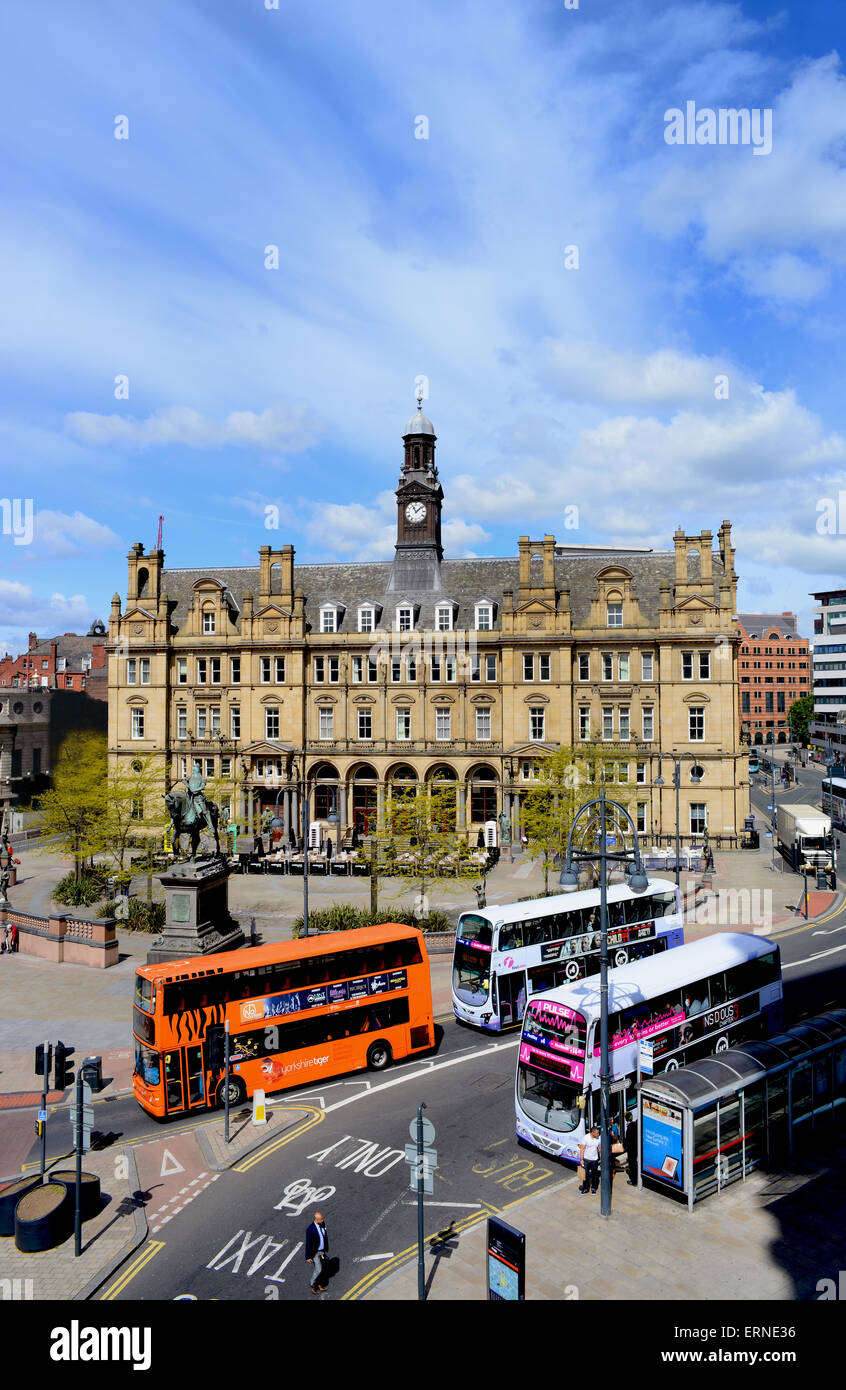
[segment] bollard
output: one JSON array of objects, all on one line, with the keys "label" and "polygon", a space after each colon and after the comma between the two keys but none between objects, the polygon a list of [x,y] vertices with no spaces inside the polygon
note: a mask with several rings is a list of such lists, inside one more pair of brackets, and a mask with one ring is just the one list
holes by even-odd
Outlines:
[{"label": "bollard", "polygon": [[267,1123],[267,1115],[265,1097],[265,1091],[262,1089],[255,1089],[253,1097],[253,1111],[252,1124],[257,1125],[263,1125]]}]

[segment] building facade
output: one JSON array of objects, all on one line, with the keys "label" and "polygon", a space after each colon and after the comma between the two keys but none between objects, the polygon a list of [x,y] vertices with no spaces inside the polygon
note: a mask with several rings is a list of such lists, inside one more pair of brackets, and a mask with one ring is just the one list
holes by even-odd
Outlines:
[{"label": "building facade", "polygon": [[[162,790],[199,765],[242,830],[251,835],[265,810],[277,808],[287,830],[302,826],[302,788],[308,792],[310,819],[325,826],[334,811],[340,836],[373,832],[394,797],[430,781],[454,785],[456,828],[476,840],[480,829],[506,810],[519,849],[521,806],[544,757],[559,747],[599,742],[615,759],[614,778],[634,786],[634,811],[646,842],[675,833],[673,770],[665,757],[658,786],[659,754],[690,754],[681,764],[680,827],[683,838],[736,833],[748,811],[748,776],[740,748],[737,675],[736,582],[730,523],[694,535],[675,532],[672,551],[558,545],[554,536],[520,537],[514,558],[444,559],[441,537],[442,490],[435,460],[436,437],[419,404],[403,435],[404,453],[397,489],[397,536],[393,561],[297,565],[292,545],[261,546],[256,568],[165,569],[163,552],[134,545],[129,555],[127,597],[113,596],[109,630],[109,745],[116,761],[149,754],[161,760]],[[688,773],[695,759],[704,773],[695,786]]]},{"label": "building facade", "polygon": [[796,616],[790,612],[777,615],[739,614],[737,622],[740,639],[738,664],[741,736],[748,745],[791,742],[788,714],[792,703],[811,691],[811,661],[809,640],[798,635]]},{"label": "building facade", "polygon": [[30,631],[27,651],[15,657],[7,653],[0,661],[0,689],[30,688],[71,690],[85,693],[91,698],[105,701],[108,697],[107,683],[108,677],[106,650],[107,634],[105,624],[99,619],[93,623],[86,635],[68,633],[48,639],[39,639],[36,633]]},{"label": "building facade", "polygon": [[809,729],[810,740],[826,754],[837,755],[837,760],[842,763],[846,754],[846,590],[834,590],[812,594],[817,606],[814,611],[813,677],[814,716]]}]

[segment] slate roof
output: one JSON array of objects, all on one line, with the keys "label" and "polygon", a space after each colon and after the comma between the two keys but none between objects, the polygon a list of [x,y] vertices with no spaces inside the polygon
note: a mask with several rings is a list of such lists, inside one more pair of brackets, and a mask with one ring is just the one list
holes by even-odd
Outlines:
[{"label": "slate roof", "polygon": [[765,634],[775,629],[784,637],[790,636],[797,637],[796,616],[780,614],[738,614],[738,622],[742,625],[748,636],[759,640],[763,638]]},{"label": "slate roof", "polygon": [[[473,628],[475,604],[482,599],[492,599],[497,605],[494,628],[501,628],[502,592],[512,588],[516,597],[519,586],[519,558],[459,558],[442,561],[440,569],[441,589],[422,593],[388,591],[393,561],[343,562],[294,566],[294,588],[303,590],[306,600],[306,616],[313,632],[318,632],[320,604],[332,601],[345,606],[339,633],[355,632],[357,625],[357,606],[368,600],[382,606],[381,627],[391,627],[396,606],[405,603],[415,605],[415,628],[434,629],[435,606],[448,598],[459,606],[454,621],[455,628]],[[555,579],[558,590],[569,587],[574,627],[585,626],[596,590],[596,574],[612,564],[631,571],[635,592],[646,620],[657,625],[661,582],[674,583],[676,553],[632,551],[609,548],[556,547]],[[162,588],[171,603],[171,620],[178,629],[185,621],[194,583],[204,578],[212,578],[224,585],[240,610],[247,590],[251,590],[257,605],[260,573],[258,566],[221,569],[163,569]],[[714,602],[718,602],[718,585],[724,570],[718,553],[713,554]]]}]

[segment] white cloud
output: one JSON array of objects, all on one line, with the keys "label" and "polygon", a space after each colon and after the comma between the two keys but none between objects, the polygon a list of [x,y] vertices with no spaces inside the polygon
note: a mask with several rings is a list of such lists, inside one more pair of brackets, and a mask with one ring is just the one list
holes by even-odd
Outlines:
[{"label": "white cloud", "polygon": [[119,536],[110,528],[77,511],[72,515],[43,509],[35,514],[34,543],[37,550],[56,556],[70,556],[95,549],[120,547],[121,543]]},{"label": "white cloud", "polygon": [[65,428],[74,437],[89,445],[139,450],[170,445],[181,445],[193,448],[221,448],[232,445],[270,452],[297,453],[311,446],[317,436],[317,427],[305,406],[272,406],[258,414],[251,411],[232,411],[222,420],[213,419],[188,406],[169,406],[156,411],[145,419],[138,420],[128,415],[101,415],[88,412],[72,412],[65,417]]},{"label": "white cloud", "polygon": [[[725,360],[687,355],[673,349],[662,349],[648,355],[619,352],[606,345],[565,340],[548,343],[547,380],[566,398],[587,400],[604,403],[632,403],[655,408],[685,405],[702,407],[715,399],[715,377],[729,372],[729,365]],[[740,373],[733,373],[738,383],[742,380]]]},{"label": "white cloud", "polygon": [[792,253],[780,253],[769,258],[765,257],[757,261],[746,258],[737,263],[735,270],[749,291],[761,298],[779,303],[805,304],[819,297],[832,280],[830,268],[813,264]]},{"label": "white cloud", "polygon": [[27,648],[28,632],[35,631],[40,636],[52,636],[59,633],[79,631],[85,632],[97,615],[84,595],[54,593],[48,597],[35,594],[30,586],[19,582],[0,579],[0,612],[2,619],[0,626],[0,649],[18,654]]},{"label": "white cloud", "polygon": [[[742,273],[749,289],[766,297],[805,303],[822,292],[828,280],[817,262],[846,265],[846,173],[841,156],[846,133],[846,82],[836,53],[798,66],[790,83],[773,102],[773,146],[771,154],[755,158],[749,147],[667,146],[655,160],[662,172],[640,205],[648,226],[668,238],[678,238],[689,226],[701,230],[703,254],[716,263],[730,263],[733,256],[758,257],[758,273],[747,263]],[[736,98],[732,106],[761,107],[750,83],[745,102]],[[712,104],[693,89],[686,95],[700,107]]]}]

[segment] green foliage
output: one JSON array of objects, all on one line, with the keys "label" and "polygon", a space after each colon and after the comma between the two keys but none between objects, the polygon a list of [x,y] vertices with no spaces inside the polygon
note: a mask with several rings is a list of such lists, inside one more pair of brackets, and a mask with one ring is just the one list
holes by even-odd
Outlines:
[{"label": "green foliage", "polygon": [[[571,828],[580,809],[598,797],[602,780],[606,785],[606,799],[622,804],[627,810],[633,796],[632,784],[617,781],[620,763],[628,762],[624,751],[607,749],[599,744],[588,743],[574,748],[563,747],[540,761],[538,781],[525,797],[522,812],[522,827],[528,841],[528,854],[542,860],[544,875],[544,896],[549,894],[549,871],[557,857],[564,858]],[[591,849],[598,845],[598,827],[583,820],[578,833],[578,848]],[[609,807],[608,830],[613,834],[616,824],[613,809]],[[620,829],[627,840],[631,833],[624,818],[620,817]]]},{"label": "green foliage", "polygon": [[62,905],[77,906],[90,906],[101,898],[104,892],[105,884],[103,875],[96,870],[84,870],[77,876],[74,871],[70,871],[57,883],[52,895],[54,900]]},{"label": "green foliage", "polygon": [[788,721],[794,741],[800,742],[802,746],[807,746],[809,741],[809,726],[814,714],[814,697],[812,693],[807,693],[792,704],[788,712]]},{"label": "green foliage", "polygon": [[128,916],[124,925],[131,930],[152,933],[158,933],[164,928],[166,917],[166,912],[164,903],[150,902],[137,898],[129,898]]},{"label": "green foliage", "polygon": [[[430,932],[447,932],[452,930],[452,925],[446,913],[440,910],[432,910],[426,919],[421,921],[409,910],[371,912],[369,908],[357,908],[351,904],[341,903],[309,913],[309,933],[353,930],[381,923],[396,923],[418,927]],[[293,937],[300,938],[303,928],[303,917],[295,919],[293,927]]]},{"label": "green foliage", "polygon": [[106,777],[106,736],[95,731],[77,730],[69,734],[60,747],[53,768],[53,786],[37,798],[41,821],[43,852],[53,852],[56,846],[49,843],[51,837],[58,838],[63,851],[73,857],[74,875],[79,880],[85,862],[100,848],[99,824],[102,815]]}]

